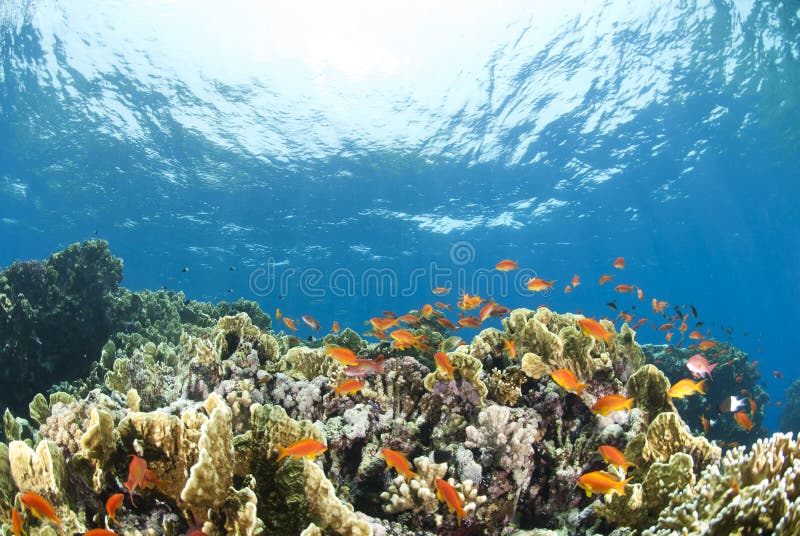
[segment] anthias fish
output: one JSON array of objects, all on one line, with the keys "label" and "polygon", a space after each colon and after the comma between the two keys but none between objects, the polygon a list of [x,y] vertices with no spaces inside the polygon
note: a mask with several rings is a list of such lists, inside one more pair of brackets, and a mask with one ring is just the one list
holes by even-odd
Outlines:
[{"label": "anthias fish", "polygon": [[399,474],[403,475],[405,479],[410,481],[411,479],[419,476],[418,474],[411,470],[411,464],[403,453],[387,448],[383,448],[380,452],[387,464],[387,470],[394,468]]},{"label": "anthias fish", "polygon": [[616,493],[620,495],[625,495],[625,486],[629,480],[619,480],[613,475],[604,471],[595,471],[582,475],[578,480],[578,486],[582,488],[589,497],[593,494],[601,494]]},{"label": "anthias fish", "polygon": [[707,380],[703,380],[699,382],[687,378],[679,381],[670,387],[667,394],[671,397],[676,398],[683,398],[697,393],[704,394],[706,393],[706,384]]},{"label": "anthias fish", "polygon": [[435,483],[437,490],[437,497],[441,500],[446,503],[451,512],[455,512],[457,518],[457,522],[460,526],[462,519],[467,515],[463,508],[464,504],[456,489],[447,481],[438,477],[435,481]]},{"label": "anthias fish", "polygon": [[277,446],[279,453],[277,461],[289,456],[299,459],[304,457],[311,460],[328,450],[325,444],[310,438],[306,438],[293,443],[287,447]]},{"label": "anthias fish", "polygon": [[634,399],[615,394],[611,394],[601,398],[595,403],[591,409],[593,413],[606,416],[613,412],[623,410],[629,410],[633,408]]},{"label": "anthias fish", "polygon": [[44,497],[32,492],[22,493],[19,500],[39,519],[48,519],[60,527],[61,523],[52,506]]},{"label": "anthias fish", "polygon": [[580,383],[574,373],[568,369],[559,369],[551,372],[551,377],[555,383],[570,392],[580,395],[584,389],[589,385],[585,383]]}]

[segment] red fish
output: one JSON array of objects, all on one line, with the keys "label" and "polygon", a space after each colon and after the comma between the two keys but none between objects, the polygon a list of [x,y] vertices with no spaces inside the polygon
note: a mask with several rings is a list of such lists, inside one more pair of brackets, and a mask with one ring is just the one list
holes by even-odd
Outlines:
[{"label": "red fish", "polygon": [[319,323],[316,319],[309,315],[302,315],[301,318],[304,323],[313,329],[317,332],[318,332],[320,328],[320,324]]},{"label": "red fish", "polygon": [[747,414],[742,411],[734,413],[734,418],[738,425],[748,433],[753,428],[753,424],[750,418]]},{"label": "red fish", "polygon": [[619,257],[614,261],[613,266],[618,269],[624,269],[625,267],[625,261],[623,257]]},{"label": "red fish", "polygon": [[286,327],[292,331],[294,332],[297,331],[297,327],[292,319],[287,317],[283,317],[282,320]]},{"label": "red fish", "polygon": [[444,310],[448,310],[452,311],[452,306],[443,302],[439,301],[438,301],[434,303],[434,304],[437,309]]},{"label": "red fish", "polygon": [[705,337],[703,335],[700,331],[696,330],[694,330],[689,333],[688,338],[694,340],[701,340]]},{"label": "red fish", "polygon": [[637,288],[637,296],[640,301],[644,299],[644,294],[641,288]]},{"label": "red fish", "polygon": [[601,285],[605,284],[607,282],[611,281],[613,278],[613,276],[605,274],[599,278],[598,284]]},{"label": "red fish", "polygon": [[115,532],[105,529],[101,528],[94,528],[84,533],[84,536],[118,536]]},{"label": "red fish", "polygon": [[455,512],[458,525],[460,525],[462,518],[466,516],[466,513],[463,508],[464,504],[457,491],[448,481],[440,478],[436,478],[435,483],[437,490],[437,497],[448,505],[450,511]]},{"label": "red fish", "polygon": [[12,507],[10,510],[10,515],[12,523],[12,530],[15,536],[21,536],[23,529],[23,522],[18,511]]},{"label": "red fish", "polygon": [[339,330],[339,326],[338,321],[335,320],[332,325],[332,330],[334,334],[338,334]]},{"label": "red fish", "polygon": [[573,289],[580,285],[580,276],[576,274],[577,275],[574,275],[571,281],[571,284]]},{"label": "red fish", "polygon": [[555,383],[570,392],[580,395],[582,392],[589,384],[580,383],[574,373],[568,369],[559,369],[551,372],[551,377]]},{"label": "red fish", "polygon": [[457,330],[457,327],[448,319],[444,317],[441,317],[437,319],[437,323],[438,323],[443,327],[450,330],[455,331]]},{"label": "red fish", "polygon": [[129,471],[128,480],[123,484],[129,491],[131,503],[135,506],[132,495],[137,487],[142,487],[147,469],[147,461],[139,456],[132,454],[129,466]]},{"label": "red fish", "polygon": [[517,262],[510,260],[502,260],[494,267],[500,271],[509,271],[514,270],[518,268]]},{"label": "red fish", "polygon": [[707,377],[711,378],[711,373],[717,364],[711,364],[700,354],[696,354],[689,358],[686,363],[686,367],[691,371],[693,378],[699,379],[707,376]]},{"label": "red fish", "polygon": [[384,364],[383,354],[380,354],[377,359],[373,360],[369,359],[356,359],[356,363],[346,367],[345,371],[345,375],[350,376],[360,377],[372,374],[383,374],[384,370],[383,368]]},{"label": "red fish", "polygon": [[125,495],[121,493],[117,493],[110,496],[107,500],[105,506],[106,511],[108,515],[112,522],[116,523],[116,513],[122,504]]},{"label": "red fish", "polygon": [[358,364],[358,360],[355,353],[350,349],[343,347],[326,346],[326,354],[331,356],[335,360],[347,366],[354,366]]},{"label": "red fish", "polygon": [[430,319],[430,317],[434,314],[434,310],[432,306],[429,304],[425,304],[422,308],[420,312],[420,313],[423,318]]},{"label": "red fish", "polygon": [[645,318],[640,318],[632,327],[632,329],[636,330],[637,329],[647,322],[647,319]]},{"label": "red fish", "polygon": [[450,289],[446,287],[436,287],[432,289],[432,292],[436,295],[445,295],[449,293]]},{"label": "red fish", "polygon": [[632,409],[634,400],[634,398],[626,398],[620,395],[614,394],[610,394],[599,399],[590,410],[594,413],[606,416],[615,411],[628,410]]},{"label": "red fish", "polygon": [[386,448],[380,450],[380,452],[387,464],[387,471],[391,468],[395,468],[399,474],[403,475],[405,479],[409,481],[413,478],[417,478],[420,476],[411,470],[410,463],[404,454],[398,451]]},{"label": "red fish", "polygon": [[342,382],[333,389],[336,394],[352,394],[357,392],[361,390],[365,385],[363,381],[351,378]]},{"label": "red fish", "polygon": [[652,298],[651,305],[654,313],[658,314],[663,312],[666,308],[668,306],[668,302],[656,300],[656,298]]},{"label": "red fish", "polygon": [[38,519],[42,519],[46,518],[52,521],[59,526],[61,525],[60,519],[57,516],[53,508],[49,502],[41,496],[32,492],[27,492],[20,495],[20,500]]},{"label": "red fish", "polygon": [[439,351],[434,354],[434,359],[437,366],[446,372],[448,376],[452,377],[454,368],[449,359],[446,353]]},{"label": "red fish", "polygon": [[627,461],[623,453],[615,447],[608,445],[602,445],[598,449],[605,462],[609,464],[615,465],[620,468],[626,473],[627,473],[628,468],[636,466],[632,463]]},{"label": "red fish", "polygon": [[580,329],[585,336],[594,338],[595,340],[604,342],[608,345],[614,333],[608,331],[596,320],[589,318],[584,318],[577,321]]},{"label": "red fish", "polygon": [[504,350],[508,352],[511,359],[516,359],[517,353],[515,342],[511,340],[506,339],[504,342]]},{"label": "red fish", "polygon": [[289,456],[299,459],[304,457],[310,460],[323,453],[327,450],[327,446],[323,443],[309,438],[305,438],[292,444],[287,447],[277,446],[279,453],[277,461]]},{"label": "red fish", "polygon": [[374,330],[385,331],[392,327],[398,327],[398,321],[396,318],[374,317],[369,320]]},{"label": "red fish", "polygon": [[535,277],[529,280],[527,284],[527,288],[532,291],[537,292],[543,291],[549,289],[551,289],[556,280],[547,281],[541,278]]},{"label": "red fish", "polygon": [[633,285],[624,284],[620,284],[615,287],[615,291],[622,293],[632,292],[635,288]]}]

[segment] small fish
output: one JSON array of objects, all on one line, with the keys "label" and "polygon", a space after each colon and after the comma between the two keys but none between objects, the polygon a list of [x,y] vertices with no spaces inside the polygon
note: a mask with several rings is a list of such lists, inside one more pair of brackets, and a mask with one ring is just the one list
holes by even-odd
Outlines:
[{"label": "small fish", "polygon": [[744,400],[738,397],[734,396],[728,396],[718,405],[718,409],[720,413],[727,413],[736,412],[739,408],[744,407]]},{"label": "small fish", "polygon": [[696,319],[698,315],[697,314],[696,308],[692,305],[690,304],[689,306],[693,316]]},{"label": "small fish", "polygon": [[500,271],[509,271],[514,270],[518,268],[518,264],[514,261],[510,260],[502,260],[494,267]]},{"label": "small fish", "polygon": [[585,383],[580,383],[574,373],[568,369],[559,369],[551,372],[551,377],[555,383],[569,392],[571,392],[580,395],[584,389],[589,385]]},{"label": "small fish", "polygon": [[572,284],[573,289],[580,285],[581,284],[580,280],[580,276],[576,274],[577,275],[574,275],[571,281],[571,286]]},{"label": "small fish", "polygon": [[584,336],[591,337],[598,341],[602,341],[609,345],[614,333],[606,330],[598,321],[591,318],[584,318],[577,321],[580,329]]},{"label": "small fish", "polygon": [[281,320],[282,316],[282,314],[280,308],[276,308],[275,313],[275,317],[276,321]]},{"label": "small fish", "polygon": [[293,443],[287,447],[276,446],[279,452],[278,461],[288,456],[298,459],[304,457],[311,460],[325,452],[328,448],[325,444],[310,438],[306,438]]},{"label": "small fish", "polygon": [[460,525],[462,519],[467,515],[463,508],[464,504],[457,491],[449,482],[441,478],[436,478],[435,483],[437,490],[437,497],[442,501],[446,503],[451,512],[455,512],[458,525]]},{"label": "small fish", "polygon": [[421,316],[426,319],[430,319],[430,317],[434,314],[434,310],[432,305],[428,304],[425,304],[422,308],[420,312]]},{"label": "small fish", "polygon": [[596,471],[584,474],[578,479],[577,485],[583,489],[589,498],[594,493],[601,494],[616,493],[620,495],[625,495],[625,486],[630,479],[620,481],[613,475],[604,471]]},{"label": "small fish", "polygon": [[358,365],[358,360],[355,353],[349,349],[344,347],[326,346],[326,355],[330,355],[333,359],[344,365],[350,366],[354,366]]},{"label": "small fish", "polygon": [[777,370],[773,370],[773,375],[776,379],[781,380],[783,379],[783,376],[781,372]]},{"label": "small fish", "polygon": [[139,456],[132,454],[130,456],[131,460],[129,464],[129,473],[128,478],[124,485],[129,491],[131,503],[135,506],[132,495],[137,487],[142,487],[147,469],[147,461]]},{"label": "small fish", "polygon": [[116,516],[117,510],[121,507],[124,497],[124,493],[117,493],[110,496],[107,500],[105,504],[105,508],[109,518],[112,522],[117,523]]},{"label": "small fish", "polygon": [[603,445],[598,448],[598,450],[606,463],[617,466],[626,474],[629,467],[635,467],[635,464],[627,461],[623,453],[615,447],[608,445]]},{"label": "small fish", "polygon": [[701,340],[705,337],[703,335],[700,331],[696,330],[694,330],[689,333],[688,338],[694,340]]},{"label": "small fish", "polygon": [[702,351],[703,351],[716,347],[718,343],[716,341],[710,340],[704,340],[698,344],[698,348]]},{"label": "small fish", "polygon": [[611,281],[613,278],[613,276],[605,274],[599,278],[598,284],[601,285],[605,284],[607,282]]},{"label": "small fish", "polygon": [[433,294],[440,296],[442,295],[446,295],[450,292],[450,288],[444,287],[436,287],[432,289]]},{"label": "small fish", "polygon": [[618,307],[617,308],[616,300],[614,300],[612,301],[607,303],[606,305],[613,310],[616,311]]},{"label": "small fish", "polygon": [[386,470],[393,468],[409,482],[412,478],[419,478],[418,474],[412,471],[410,463],[404,454],[398,451],[386,448],[380,450],[380,452],[387,464]]},{"label": "small fish", "polygon": [[304,323],[308,326],[315,330],[317,332],[318,332],[320,328],[320,324],[319,323],[316,319],[309,315],[302,315],[301,318]]},{"label": "small fish", "polygon": [[143,489],[147,489],[158,488],[158,487],[169,483],[169,482],[165,480],[159,480],[153,471],[146,468],[143,480],[141,486]]},{"label": "small fish", "polygon": [[368,359],[357,359],[355,364],[347,366],[345,370],[345,375],[350,376],[361,377],[372,374],[384,374],[384,368],[383,370],[384,363],[383,354],[380,354],[376,360]]},{"label": "small fish", "polygon": [[468,293],[463,293],[461,299],[457,304],[460,309],[465,310],[470,310],[479,307],[484,300],[477,295],[471,297]]},{"label": "small fish", "polygon": [[641,326],[647,322],[647,318],[640,318],[632,327],[633,330],[635,330],[641,327]]},{"label": "small fish", "polygon": [[452,377],[454,368],[449,359],[446,353],[439,351],[434,354],[434,360],[438,368],[440,368],[447,373],[448,376]]},{"label": "small fish", "polygon": [[447,310],[452,311],[452,306],[443,302],[439,301],[438,301],[434,303],[434,304],[437,309],[443,310]]},{"label": "small fish", "polygon": [[667,342],[670,342],[673,336],[673,333],[671,332],[667,332],[665,336]]},{"label": "small fish", "polygon": [[686,365],[694,378],[699,379],[705,377],[711,378],[711,373],[717,364],[711,364],[700,354],[695,354],[687,360]]},{"label": "small fish", "polygon": [[515,342],[511,340],[505,339],[504,342],[504,350],[508,352],[510,357],[512,360],[517,358],[517,353],[516,346]]},{"label": "small fish", "polygon": [[490,316],[494,318],[502,318],[510,313],[510,308],[498,304],[494,304]]},{"label": "small fish", "polygon": [[481,308],[478,316],[481,321],[482,322],[491,316],[493,310],[496,304],[493,299]]},{"label": "small fish", "polygon": [[606,416],[613,412],[623,410],[630,410],[633,406],[634,398],[626,398],[623,396],[615,394],[611,394],[601,398],[595,403],[591,409],[593,413]]},{"label": "small fish", "polygon": [[567,294],[572,292],[573,291],[573,287],[569,284],[565,286],[564,292],[567,293]]},{"label": "small fish", "polygon": [[703,380],[699,382],[696,382],[690,379],[682,379],[670,387],[667,393],[671,398],[684,398],[685,396],[689,396],[697,392],[704,395],[706,392],[706,384],[707,380]]},{"label": "small fish", "polygon": [[181,271],[184,273],[185,273],[189,272],[189,268],[188,266],[184,266]]},{"label": "small fish", "polygon": [[644,294],[641,288],[637,288],[637,296],[640,301],[644,299]]},{"label": "small fish", "polygon": [[705,435],[708,435],[710,430],[710,423],[709,419],[706,418],[705,415],[701,414],[700,418],[701,422],[704,432]]},{"label": "small fish", "polygon": [[398,317],[397,318],[398,321],[408,325],[417,326],[419,325],[421,321],[420,318],[412,314],[406,314]]},{"label": "small fish", "polygon": [[615,287],[615,291],[617,292],[624,293],[631,292],[636,289],[633,285],[625,284],[620,284]]},{"label": "small fish", "polygon": [[754,426],[750,418],[744,411],[739,411],[734,414],[734,419],[739,426],[747,432],[749,432]]},{"label": "small fish", "polygon": [[444,317],[441,317],[437,319],[437,323],[438,323],[443,327],[450,330],[455,331],[457,330],[457,327],[448,319]]},{"label": "small fish", "polygon": [[338,321],[334,320],[332,326],[332,330],[334,334],[338,334],[340,328],[339,327]]},{"label": "small fish", "polygon": [[287,317],[283,317],[282,320],[285,326],[289,329],[294,332],[297,331],[297,327],[292,319]]},{"label": "small fish", "polygon": [[102,528],[94,528],[84,533],[84,536],[118,536],[115,532]]},{"label": "small fish", "polygon": [[32,492],[22,493],[20,500],[39,520],[46,518],[52,521],[60,527],[61,523],[50,503],[44,497]]},{"label": "small fish", "polygon": [[657,314],[662,313],[667,306],[669,302],[656,300],[656,298],[652,298],[651,304],[653,312]]},{"label": "small fish", "polygon": [[664,323],[658,327],[658,330],[663,331],[669,330],[673,328],[675,324],[671,323]]},{"label": "small fish", "polygon": [[398,321],[396,318],[374,317],[369,320],[369,322],[375,330],[385,331],[392,327],[398,327]]},{"label": "small fish", "polygon": [[338,385],[334,388],[334,392],[338,395],[345,394],[353,394],[361,390],[365,385],[363,381],[351,378],[344,381]]},{"label": "small fish", "polygon": [[534,277],[529,280],[527,284],[527,288],[532,291],[537,292],[543,291],[549,289],[551,289],[556,280],[547,281],[538,277]]},{"label": "small fish", "polygon": [[614,268],[620,269],[624,269],[625,267],[625,261],[623,257],[618,257],[613,263]]},{"label": "small fish", "polygon": [[480,318],[473,316],[468,316],[458,320],[457,324],[462,327],[475,328],[479,328],[481,324]]},{"label": "small fish", "polygon": [[16,509],[12,507],[9,513],[11,518],[12,524],[12,530],[15,536],[21,536],[23,532],[23,522],[21,517],[19,513]]}]

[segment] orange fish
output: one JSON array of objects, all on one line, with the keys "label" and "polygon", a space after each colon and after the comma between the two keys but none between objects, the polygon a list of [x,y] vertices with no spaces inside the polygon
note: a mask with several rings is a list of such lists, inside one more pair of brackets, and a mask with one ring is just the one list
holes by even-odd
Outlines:
[{"label": "orange fish", "polygon": [[594,338],[595,340],[604,342],[608,345],[614,333],[608,331],[596,320],[589,318],[584,318],[577,321],[578,324],[581,331],[585,336]]},{"label": "orange fish", "polygon": [[412,314],[407,314],[397,317],[397,320],[408,325],[418,326],[421,323],[420,318]]},{"label": "orange fish", "polygon": [[647,322],[647,319],[645,318],[640,318],[632,327],[632,329],[636,330],[637,329]]},{"label": "orange fish", "polygon": [[613,278],[613,276],[605,274],[599,278],[599,285],[602,285],[612,280]]},{"label": "orange fish", "polygon": [[294,332],[297,331],[297,327],[292,319],[287,317],[283,317],[282,320],[286,327],[292,331]]},{"label": "orange fish", "polygon": [[613,262],[613,266],[618,269],[624,269],[625,267],[625,261],[623,257],[619,257]]},{"label": "orange fish", "polygon": [[683,321],[680,326],[679,329],[680,333],[685,333],[688,328],[687,322]]},{"label": "orange fish", "polygon": [[696,330],[694,330],[689,333],[688,338],[694,340],[701,340],[705,337],[703,335],[700,331]]},{"label": "orange fish", "polygon": [[632,292],[635,288],[633,285],[624,284],[620,284],[615,287],[615,291],[622,293]]},{"label": "orange fish", "polygon": [[287,447],[277,446],[279,453],[277,460],[278,461],[288,456],[291,456],[297,459],[305,457],[310,460],[323,453],[327,450],[327,446],[325,444],[310,438],[306,438],[293,443]]},{"label": "orange fish", "polygon": [[673,336],[673,333],[671,332],[667,332],[665,336],[666,341],[669,342],[670,342]]},{"label": "orange fish", "polygon": [[734,418],[738,425],[748,433],[753,428],[753,424],[750,418],[747,414],[742,411],[734,413]]},{"label": "orange fish", "polygon": [[460,525],[462,518],[466,516],[466,513],[463,508],[464,504],[457,491],[448,481],[440,478],[436,478],[435,483],[437,490],[437,497],[448,505],[448,507],[451,512],[455,512],[458,525]]},{"label": "orange fish", "polygon": [[430,319],[431,315],[435,312],[434,311],[433,307],[429,304],[425,304],[422,308],[420,312],[421,316],[427,319]]},{"label": "orange fish", "polygon": [[668,302],[664,301],[659,301],[655,299],[657,298],[653,298],[651,302],[651,305],[653,310],[655,314],[661,313],[665,310],[668,305]]},{"label": "orange fish", "polygon": [[279,308],[276,308],[275,313],[275,317],[276,321],[279,320],[281,320],[282,316],[281,311]]},{"label": "orange fish", "polygon": [[582,392],[589,384],[579,383],[577,378],[571,370],[567,369],[559,369],[551,372],[551,377],[555,383],[570,392],[580,395]]},{"label": "orange fish", "polygon": [[506,339],[504,342],[504,350],[508,352],[511,359],[517,359],[517,352],[515,342],[511,340]]},{"label": "orange fish", "polygon": [[156,488],[169,482],[165,480],[159,480],[151,469],[146,469],[143,480],[141,486],[144,489],[149,489]]},{"label": "orange fish", "polygon": [[445,371],[448,375],[452,377],[454,368],[449,359],[446,353],[439,351],[434,354],[434,359],[437,367]]},{"label": "orange fish", "polygon": [[538,277],[534,277],[529,280],[527,284],[527,288],[532,291],[537,292],[543,291],[547,289],[551,289],[556,280],[547,281]]},{"label": "orange fish", "polygon": [[675,326],[674,325],[673,323],[665,323],[658,327],[659,330],[664,331],[671,329]]},{"label": "orange fish", "polygon": [[339,330],[339,326],[338,321],[335,320],[332,325],[332,330],[334,334],[338,334]]},{"label": "orange fish", "polygon": [[437,319],[437,321],[442,327],[455,331],[457,328],[450,320],[444,317],[441,317]]},{"label": "orange fish", "polygon": [[363,381],[353,378],[349,378],[334,388],[334,392],[338,395],[343,394],[353,394],[361,390],[365,385]]},{"label": "orange fish", "polygon": [[392,327],[396,327],[399,325],[397,318],[374,317],[369,320],[370,323],[375,330],[385,331]]},{"label": "orange fish", "polygon": [[571,281],[571,286],[572,284],[573,289],[578,286],[580,285],[580,276],[576,274],[577,275],[574,275]]},{"label": "orange fish", "polygon": [[705,379],[699,382],[687,378],[679,381],[670,387],[667,393],[671,398],[684,398],[685,396],[689,396],[697,392],[701,394],[706,394],[706,386],[707,380]]},{"label": "orange fish", "polygon": [[122,504],[125,495],[121,493],[117,493],[110,496],[107,500],[105,506],[106,511],[108,515],[112,522],[116,523],[116,513]]},{"label": "orange fish", "polygon": [[461,299],[457,304],[460,309],[465,310],[470,310],[479,307],[484,300],[477,296],[478,295],[472,296],[466,293],[463,293]]},{"label": "orange fish", "polygon": [[326,346],[326,355],[330,355],[333,359],[344,365],[353,366],[358,364],[358,360],[355,353],[350,349],[343,347]]},{"label": "orange fish", "polygon": [[435,307],[441,310],[452,310],[452,306],[443,302],[438,301],[434,303]]},{"label": "orange fish", "polygon": [[18,511],[12,507],[10,510],[10,515],[12,523],[12,530],[15,536],[21,536],[23,529],[23,522]]},{"label": "orange fish", "polygon": [[478,316],[481,321],[482,322],[491,316],[493,311],[496,304],[493,299],[481,308]]},{"label": "orange fish", "polygon": [[620,395],[614,394],[610,394],[599,399],[590,410],[594,413],[606,416],[613,412],[623,410],[630,410],[633,406],[634,398],[626,398]]},{"label": "orange fish", "polygon": [[625,312],[620,312],[618,316],[627,322],[631,322],[633,320],[633,316]]},{"label": "orange fish", "polygon": [[53,508],[49,502],[41,496],[32,492],[22,493],[20,500],[39,520],[46,518],[52,521],[59,526],[61,525],[60,519],[57,516]]},{"label": "orange fish", "polygon": [[94,528],[84,533],[84,536],[118,536],[115,532],[102,528]]},{"label": "orange fish", "polygon": [[614,447],[609,445],[604,445],[597,448],[606,463],[616,466],[623,470],[623,472],[627,473],[628,468],[636,466],[632,463],[627,461],[621,451]]},{"label": "orange fish", "polygon": [[419,478],[418,474],[412,471],[409,461],[403,453],[387,448],[383,448],[380,452],[387,464],[387,472],[390,468],[394,468],[398,473],[403,475],[405,479],[409,481],[413,478]]},{"label": "orange fish", "polygon": [[717,342],[712,340],[704,340],[698,344],[698,347],[700,351],[704,351],[712,348],[716,346],[717,346]]},{"label": "orange fish", "polygon": [[582,475],[578,480],[577,485],[585,490],[586,495],[590,498],[593,493],[603,494],[614,493],[625,495],[624,489],[629,479],[621,481],[617,479],[614,475],[604,471],[595,471]]},{"label": "orange fish", "polygon": [[473,316],[468,316],[458,320],[458,325],[462,327],[475,328],[479,328],[481,324],[480,318]]},{"label": "orange fish", "polygon": [[572,286],[568,284],[569,285],[566,285],[564,292],[568,294],[569,292],[570,294],[573,290]]},{"label": "orange fish", "polygon": [[517,262],[510,260],[502,260],[494,267],[500,271],[509,271],[514,270],[518,268]]},{"label": "orange fish", "polygon": [[147,464],[146,460],[134,454],[130,455],[131,459],[129,466],[129,471],[128,480],[123,484],[129,491],[131,503],[135,506],[132,496],[133,491],[135,491],[136,487],[142,487],[147,469]]},{"label": "orange fish", "polygon": [[705,435],[709,435],[708,434],[710,430],[710,421],[705,416],[701,414],[700,419],[701,417],[701,422],[704,432]]},{"label": "orange fish", "polygon": [[432,289],[432,292],[436,295],[445,295],[449,293],[450,289],[446,287],[436,287]]},{"label": "orange fish", "polygon": [[637,288],[637,296],[640,301],[644,299],[644,295],[642,290],[641,288]]},{"label": "orange fish", "polygon": [[345,375],[357,377],[362,377],[371,374],[384,374],[384,361],[383,354],[380,354],[375,360],[369,359],[356,359],[356,363],[352,365],[348,365],[345,370]]}]

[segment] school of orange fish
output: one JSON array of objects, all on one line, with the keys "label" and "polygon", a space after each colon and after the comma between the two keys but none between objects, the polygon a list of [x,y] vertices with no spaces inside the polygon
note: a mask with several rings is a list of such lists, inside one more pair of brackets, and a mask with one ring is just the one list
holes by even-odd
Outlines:
[{"label": "school of orange fish", "polygon": [[[455,369],[444,351],[431,349],[427,335],[414,333],[411,329],[420,326],[422,319],[435,322],[444,330],[477,329],[490,318],[502,318],[510,312],[509,308],[476,295],[472,296],[463,291],[456,305],[460,311],[455,322],[447,318],[445,311],[452,311],[451,305],[438,301],[400,316],[388,311],[365,322],[372,329],[364,335],[391,342],[395,350],[413,348],[421,352],[432,353],[435,364],[447,377],[452,377]],[[611,445],[601,445],[598,450],[610,470],[588,472],[579,477],[577,485],[588,495],[615,493],[624,495],[628,468],[636,467],[626,460],[622,452]],[[367,375],[383,373],[383,354],[376,359],[361,359],[350,349],[337,346],[326,346],[326,355],[345,366],[346,379],[334,387],[335,394],[344,396],[356,394],[367,386]],[[680,380],[670,387],[667,394],[673,398],[683,398],[697,393],[705,394],[713,369],[721,363],[711,363],[699,352],[687,360],[686,367],[693,377]],[[667,316],[668,302],[652,298],[650,305],[653,312],[667,321],[659,325],[650,322],[654,329],[665,332],[666,341],[670,342],[675,331],[681,334],[676,346],[680,347],[688,329],[689,312],[684,312],[687,306],[673,307],[674,314]],[[148,467],[145,459],[132,453],[127,478],[123,485],[127,489],[131,505],[136,507],[133,496],[135,490],[157,488],[163,483]],[[742,397],[730,396],[718,407],[720,414],[732,414],[736,423],[748,433],[753,427],[751,417],[758,410],[752,397],[747,405]],[[304,458],[312,460],[327,450],[325,443],[306,438],[287,446],[278,446],[278,461],[288,458]],[[465,516],[464,502],[455,487],[446,480],[437,477],[435,483],[438,498],[455,514],[459,525]],[[47,500],[31,491],[20,495],[21,503],[38,519],[47,520],[60,527],[61,522]],[[632,409],[635,399],[611,393],[599,399],[590,407],[593,413],[603,416]],[[384,448],[380,452],[389,470],[393,468],[409,482],[418,475],[412,471],[410,462],[402,452]],[[608,330],[597,320],[586,317],[576,321],[583,334],[607,345],[611,343],[614,333]],[[568,392],[580,396],[588,385],[580,382],[570,369],[559,369],[550,373],[553,382]],[[715,348],[718,342],[709,338],[710,328],[701,333],[702,322],[698,322],[686,337],[695,342],[688,348],[696,348],[701,352]],[[291,332],[296,332],[300,321],[317,333],[321,324],[310,315],[302,315],[298,321],[285,316],[277,308],[275,315]],[[123,504],[124,494],[115,492],[106,501],[107,524],[116,523],[116,514]],[[539,292],[552,289],[556,281],[533,277],[526,285],[530,291]],[[23,535],[23,521],[19,512],[12,507],[10,511],[13,533],[17,536]],[[639,301],[644,301],[644,290],[629,284],[618,284],[613,289],[619,293],[635,293]],[[512,260],[501,260],[494,268],[505,272],[519,269],[518,263]],[[518,354],[513,340],[504,340],[504,349],[510,359],[515,360]],[[114,531],[96,527],[86,532],[86,536],[114,536]],[[582,282],[577,273],[564,288],[564,293],[572,293]],[[616,318],[607,320],[631,323],[635,316],[625,311],[619,311]],[[204,536],[202,529],[194,523],[186,536]],[[437,287],[432,289],[433,295],[442,296],[449,294],[451,288]],[[714,422],[701,414],[701,420],[706,435]],[[612,264],[617,271],[625,268],[625,258],[619,257]],[[631,326],[635,331],[650,320],[642,316]],[[604,273],[597,282],[601,286],[612,280],[614,276]],[[339,333],[339,321],[333,321],[332,333]],[[688,308],[696,321],[698,311],[690,304]],[[614,301],[608,304],[616,312],[617,307]],[[466,313],[477,309],[477,315]]]}]

